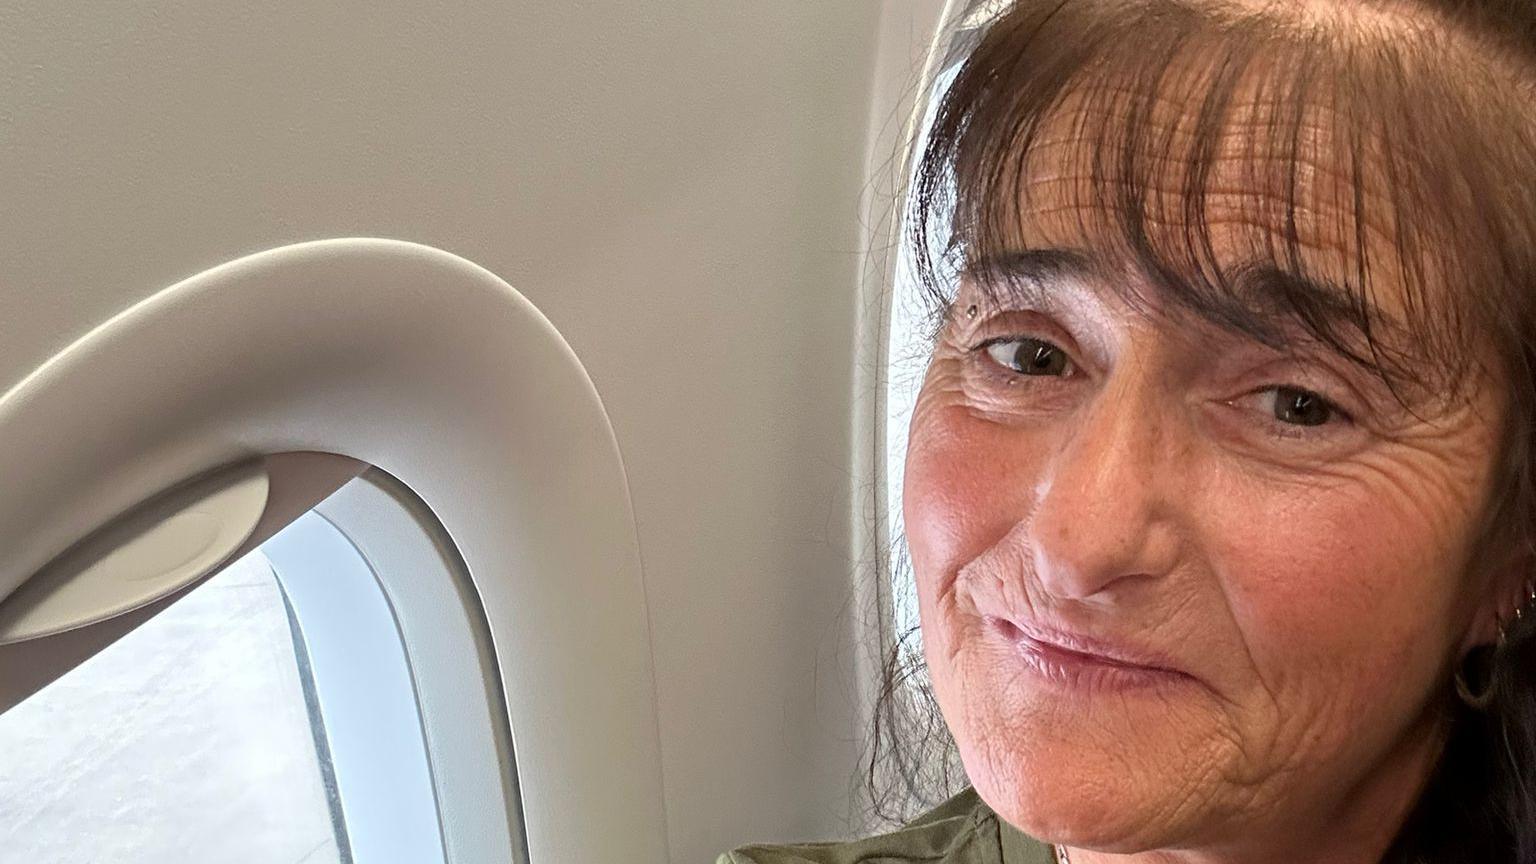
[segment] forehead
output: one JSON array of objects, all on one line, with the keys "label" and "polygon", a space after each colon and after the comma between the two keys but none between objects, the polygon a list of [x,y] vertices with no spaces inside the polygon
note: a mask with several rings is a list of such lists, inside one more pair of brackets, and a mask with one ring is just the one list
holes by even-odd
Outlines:
[{"label": "forehead", "polygon": [[1139,106],[1136,92],[1112,86],[1072,91],[1042,119],[1036,138],[1021,151],[1012,242],[1024,248],[1078,248],[1089,252],[1110,271],[1133,270],[1149,256],[1190,279],[1235,271],[1260,260],[1369,293],[1374,308],[1396,319],[1407,313],[1408,269],[1418,264],[1421,277],[1441,293],[1448,290],[1435,255],[1405,262],[1397,218],[1376,142],[1351,129],[1333,105],[1321,98],[1297,103],[1268,88],[1263,77],[1249,76],[1234,87],[1219,119],[1197,111],[1208,82],[1193,76],[1173,76]]},{"label": "forehead", "polygon": [[1173,68],[1152,88],[1110,75],[1067,90],[993,170],[989,202],[982,205],[970,263],[1015,260],[1031,250],[1066,250],[1144,308],[1179,307],[1239,324],[1314,314],[1352,325],[1336,332],[1372,352],[1410,355],[1429,346],[1431,333],[1459,342],[1446,331],[1462,301],[1439,253],[1455,240],[1433,220],[1404,221],[1401,195],[1393,195],[1394,184],[1427,182],[1423,170],[1408,177],[1390,160],[1384,133],[1360,122],[1325,86],[1299,92],[1294,82],[1257,68],[1225,82],[1213,81],[1210,72]]}]

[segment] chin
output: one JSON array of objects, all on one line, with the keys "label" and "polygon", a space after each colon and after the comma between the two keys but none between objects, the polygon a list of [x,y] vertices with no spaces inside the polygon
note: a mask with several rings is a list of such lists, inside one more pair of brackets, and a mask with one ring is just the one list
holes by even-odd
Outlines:
[{"label": "chin", "polygon": [[[1187,844],[1203,825],[1219,814],[1194,812],[1188,805],[1205,797],[1185,783],[1168,782],[1175,778],[1192,779],[1187,768],[1161,764],[1166,754],[1158,752],[1139,753],[1122,741],[1120,750],[1104,750],[1085,740],[1066,740],[1051,734],[1030,735],[1027,721],[1011,735],[956,736],[967,775],[981,798],[1003,820],[1038,840],[1121,854]],[[987,742],[967,747],[967,742]]]},{"label": "chin", "polygon": [[1223,781],[1241,761],[1228,726],[1208,690],[1195,679],[1177,677],[1133,678],[1080,674],[1066,678],[1038,672],[1011,647],[979,637],[963,642],[952,652],[934,642],[929,660],[935,696],[956,744],[968,777],[983,801],[1005,821],[1034,838],[1119,854],[1193,845],[1226,837],[1239,813],[1225,808],[1241,801]]}]

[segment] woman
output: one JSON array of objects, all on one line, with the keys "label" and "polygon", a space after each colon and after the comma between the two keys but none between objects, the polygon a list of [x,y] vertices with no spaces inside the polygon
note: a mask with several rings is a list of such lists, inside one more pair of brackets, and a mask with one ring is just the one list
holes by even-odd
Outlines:
[{"label": "woman", "polygon": [[1531,424],[1536,392],[1536,4],[1526,0],[1022,0],[987,30],[945,96],[918,169],[912,226],[938,312],[936,344],[910,426],[903,508],[933,692],[972,786],[900,831],[852,843],[741,848],[727,862],[1536,862],[1536,675]]}]

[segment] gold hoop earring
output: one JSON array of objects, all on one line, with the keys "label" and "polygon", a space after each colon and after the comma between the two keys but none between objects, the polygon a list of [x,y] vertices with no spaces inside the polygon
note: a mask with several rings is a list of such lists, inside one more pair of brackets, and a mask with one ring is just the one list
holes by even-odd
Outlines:
[{"label": "gold hoop earring", "polygon": [[[1532,602],[1536,602],[1536,583],[1527,580],[1524,587],[1526,596],[1508,617],[1500,616],[1496,622],[1496,640],[1493,645],[1476,647],[1467,653],[1459,664],[1453,676],[1453,683],[1457,697],[1468,707],[1478,711],[1485,711],[1493,704],[1495,691],[1494,684],[1497,660],[1506,647],[1508,626],[1523,621],[1525,610]],[[1478,665],[1482,687],[1475,690],[1468,682],[1468,667]]]},{"label": "gold hoop earring", "polygon": [[[1493,681],[1494,677],[1492,667],[1497,649],[1491,646],[1477,646],[1467,653],[1458,666],[1453,676],[1455,692],[1460,701],[1468,707],[1476,711],[1485,711],[1492,705],[1494,693]],[[1475,692],[1467,681],[1467,669],[1474,661],[1476,656],[1478,665],[1487,667],[1481,673],[1481,688]]]}]

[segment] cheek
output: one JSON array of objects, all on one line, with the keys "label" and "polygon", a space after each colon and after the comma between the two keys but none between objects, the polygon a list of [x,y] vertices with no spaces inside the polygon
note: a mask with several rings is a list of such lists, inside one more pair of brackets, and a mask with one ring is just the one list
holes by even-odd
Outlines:
[{"label": "cheek", "polygon": [[[994,786],[999,777],[1017,775],[1010,765],[1032,761],[1035,744],[1019,731],[1017,720],[1031,709],[1006,682],[1011,673],[997,662],[966,590],[957,585],[960,572],[993,549],[1028,516],[1050,436],[1044,430],[1026,436],[975,416],[966,405],[945,401],[946,393],[918,405],[910,433],[903,489],[903,513],[928,672],[937,702],[964,758],[970,778],[979,788]],[[1028,590],[1016,579],[1009,590]],[[977,757],[979,750],[991,750],[991,756]]]},{"label": "cheek", "polygon": [[1011,530],[1029,506],[1040,453],[1017,435],[1005,436],[997,426],[973,418],[963,406],[943,403],[942,394],[918,405],[911,427],[903,487],[903,518],[926,632],[931,623],[940,630],[944,623],[926,614],[938,596],[948,593],[960,568],[977,557]]},{"label": "cheek", "polygon": [[1368,478],[1304,486],[1238,478],[1214,481],[1198,500],[1221,503],[1210,509],[1200,551],[1219,586],[1254,666],[1256,681],[1276,698],[1326,714],[1345,714],[1392,705],[1409,714],[1435,679],[1453,638],[1461,566],[1458,538],[1447,535],[1446,526],[1466,517],[1448,501],[1405,501]]}]

